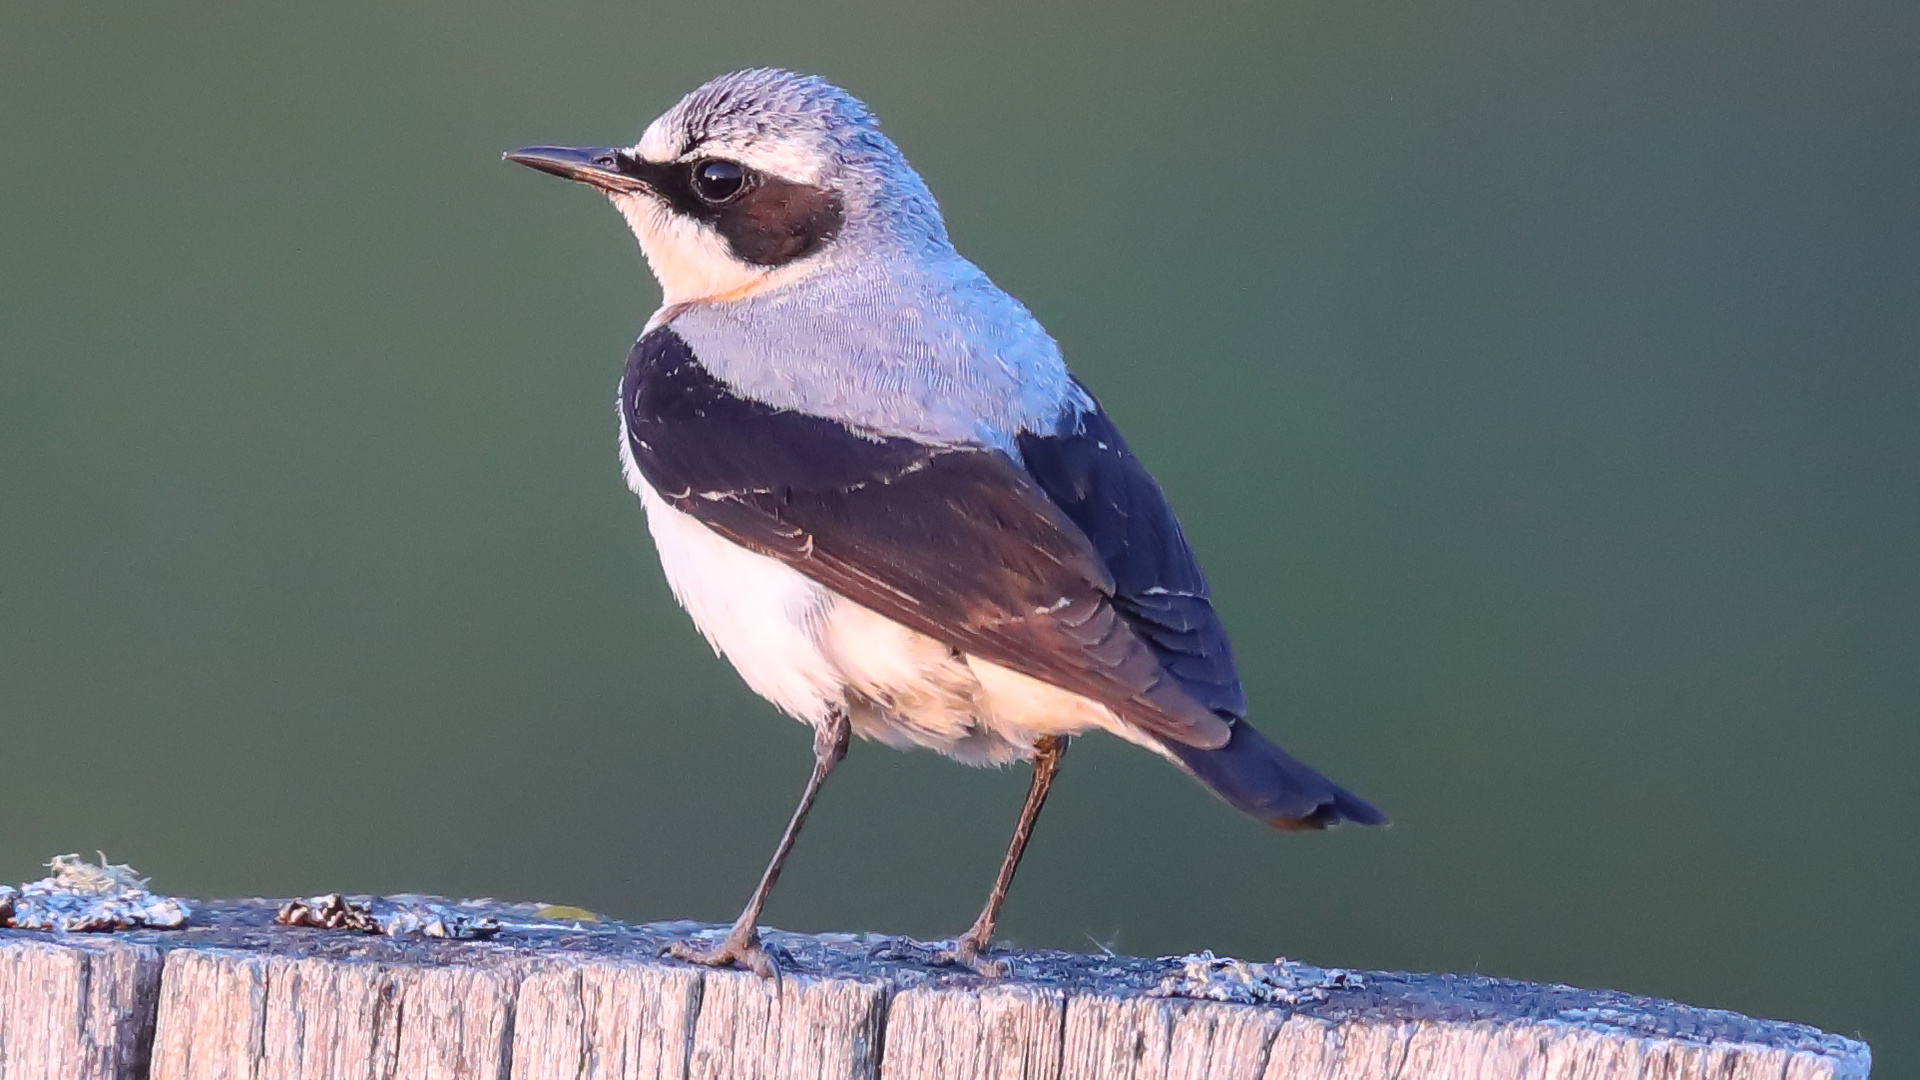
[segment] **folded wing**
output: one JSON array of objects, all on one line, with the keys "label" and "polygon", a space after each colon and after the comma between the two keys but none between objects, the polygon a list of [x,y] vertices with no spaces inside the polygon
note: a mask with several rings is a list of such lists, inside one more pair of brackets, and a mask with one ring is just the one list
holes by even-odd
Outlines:
[{"label": "folded wing", "polygon": [[1150,486],[1154,511],[1107,538],[1113,551],[1100,550],[1075,518],[1111,514],[1099,479],[1090,479],[1081,498],[1056,502],[1028,467],[1070,485],[1083,471],[1074,439],[1023,441],[1024,463],[992,447],[938,447],[861,433],[829,419],[771,407],[736,395],[703,367],[684,341],[664,326],[642,337],[630,357],[620,402],[634,463],[664,500],[735,542],[786,563],[843,596],[952,647],[1098,701],[1128,722],[1172,745],[1202,750],[1227,746],[1231,720],[1244,706],[1224,637],[1205,602],[1205,586],[1157,489],[1138,466],[1114,483]]}]

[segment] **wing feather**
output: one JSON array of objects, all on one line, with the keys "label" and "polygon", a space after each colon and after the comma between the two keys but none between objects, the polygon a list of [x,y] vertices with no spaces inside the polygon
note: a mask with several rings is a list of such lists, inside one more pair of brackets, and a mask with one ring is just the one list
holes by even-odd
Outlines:
[{"label": "wing feather", "polygon": [[[740,398],[702,367],[684,341],[663,326],[642,337],[630,357],[620,401],[634,463],[663,499],[738,544],[780,560],[840,594],[950,646],[1100,702],[1145,731],[1197,749],[1225,746],[1231,731],[1219,711],[1218,662],[1192,643],[1192,612],[1157,595],[1134,599],[1115,577],[1148,574],[1141,560],[1150,545],[1178,544],[1175,584],[1205,593],[1176,525],[1153,487],[1158,512],[1140,520],[1147,533],[1111,538],[1113,551],[1096,544],[1075,517],[1016,458],[993,448],[934,446],[862,433],[832,421]],[[1197,685],[1166,661],[1205,675]],[[1130,495],[1125,477],[1110,495]]]}]

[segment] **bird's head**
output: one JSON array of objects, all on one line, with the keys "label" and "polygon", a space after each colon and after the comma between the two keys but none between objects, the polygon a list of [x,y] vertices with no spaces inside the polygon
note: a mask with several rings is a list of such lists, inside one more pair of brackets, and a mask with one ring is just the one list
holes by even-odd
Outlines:
[{"label": "bird's head", "polygon": [[819,78],[770,69],[757,69],[721,76],[693,91],[649,125],[633,147],[528,147],[504,155],[510,160],[605,191],[634,230],[667,303],[741,298],[797,280],[849,257],[932,255],[947,248],[946,234],[931,193],[859,100]]}]

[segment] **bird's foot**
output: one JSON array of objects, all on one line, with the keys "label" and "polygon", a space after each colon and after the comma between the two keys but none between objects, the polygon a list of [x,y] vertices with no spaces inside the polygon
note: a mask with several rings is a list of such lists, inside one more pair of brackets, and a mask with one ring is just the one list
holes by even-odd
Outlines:
[{"label": "bird's foot", "polygon": [[957,939],[953,948],[939,951],[935,958],[937,964],[964,967],[985,978],[1003,978],[1009,974],[1010,967],[1007,961],[990,959],[984,955],[990,942],[977,936],[970,932]]},{"label": "bird's foot", "polygon": [[781,971],[772,954],[763,946],[756,928],[748,927],[743,930],[736,928],[718,945],[703,948],[689,941],[675,941],[664,951],[673,958],[699,965],[713,967],[738,966],[752,971],[763,978],[779,982]]}]

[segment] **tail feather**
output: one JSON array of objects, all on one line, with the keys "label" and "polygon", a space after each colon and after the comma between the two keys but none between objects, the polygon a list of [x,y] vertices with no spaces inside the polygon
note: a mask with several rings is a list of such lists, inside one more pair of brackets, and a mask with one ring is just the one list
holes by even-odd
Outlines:
[{"label": "tail feather", "polygon": [[1308,766],[1296,760],[1243,719],[1235,722],[1227,745],[1210,751],[1163,740],[1164,749],[1180,766],[1228,804],[1275,827],[1285,829],[1322,829],[1345,820],[1362,825],[1387,825],[1388,817],[1368,802],[1339,787]]}]

